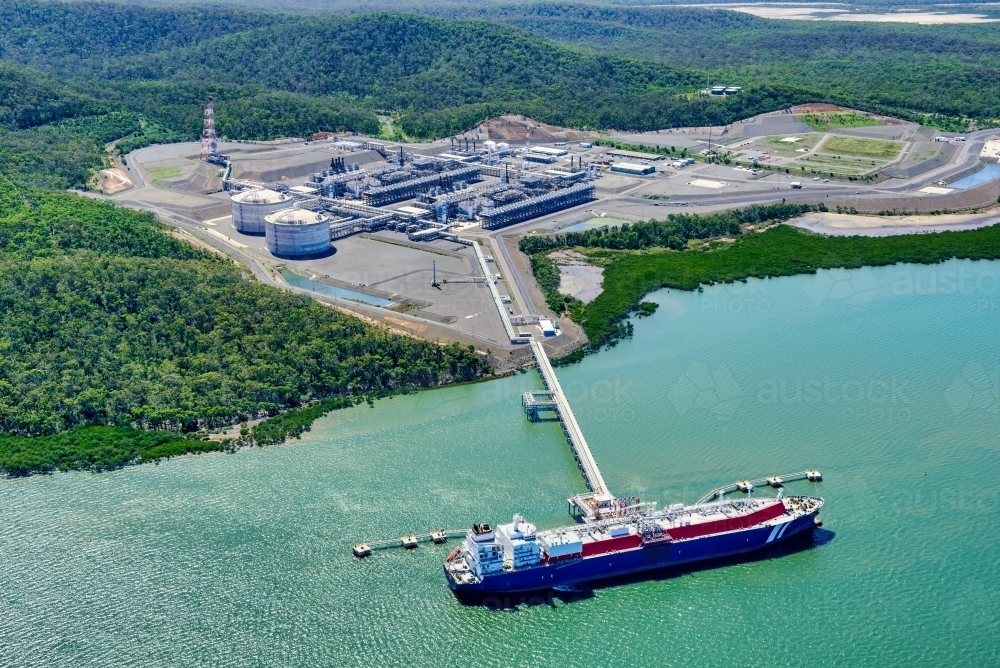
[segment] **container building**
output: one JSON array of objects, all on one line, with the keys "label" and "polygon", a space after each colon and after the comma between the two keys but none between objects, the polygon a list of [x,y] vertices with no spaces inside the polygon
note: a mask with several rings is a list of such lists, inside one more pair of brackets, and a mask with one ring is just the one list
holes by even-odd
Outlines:
[{"label": "container building", "polygon": [[663,159],[663,156],[658,154],[611,148],[606,151],[606,154],[611,156],[625,158],[641,160],[648,160],[653,161]]},{"label": "container building", "polygon": [[569,153],[566,149],[541,146],[533,146],[535,147],[530,147],[526,150],[539,154],[542,154],[557,157],[561,157],[565,156]]},{"label": "container building", "polygon": [[527,161],[547,164],[551,164],[557,162],[557,157],[550,154],[537,152],[534,148],[529,152],[524,152],[522,155],[523,160]]},{"label": "container building", "polygon": [[655,167],[651,165],[647,165],[630,163],[616,163],[611,166],[610,170],[613,172],[634,175],[647,175],[655,173]]}]

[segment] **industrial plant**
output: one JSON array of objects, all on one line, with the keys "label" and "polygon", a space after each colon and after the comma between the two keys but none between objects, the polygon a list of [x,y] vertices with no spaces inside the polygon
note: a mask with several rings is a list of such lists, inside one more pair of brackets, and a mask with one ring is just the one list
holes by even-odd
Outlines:
[{"label": "industrial plant", "polygon": [[[506,142],[451,142],[451,148],[438,154],[418,154],[362,138],[333,138],[329,145],[343,154],[330,159],[329,167],[313,173],[297,185],[285,179],[274,182],[233,177],[233,165],[227,156],[219,155],[211,100],[205,110],[201,160],[224,167],[223,189],[231,194],[233,227],[245,235],[265,235],[267,249],[276,257],[307,257],[330,251],[332,242],[358,233],[387,230],[405,233],[410,241],[429,241],[441,238],[461,243],[453,228],[471,225],[494,230],[585,203],[595,198],[594,181],[602,175],[599,168],[572,157],[566,168],[547,168],[569,153],[564,149],[539,146],[514,149]],[[375,155],[379,160],[352,161],[352,153]]]},{"label": "industrial plant", "polygon": [[[802,120],[813,108],[787,110],[747,120],[727,128],[693,128],[645,133],[592,133],[545,125],[519,115],[503,115],[453,137],[424,143],[389,143],[350,133],[318,133],[312,137],[257,141],[222,141],[216,136],[212,103],[205,106],[202,144],[163,144],[136,149],[127,156],[130,177],[140,186],[114,195],[117,202],[149,210],[196,239],[245,263],[258,279],[385,323],[389,327],[418,337],[507,350],[506,365],[523,362],[533,336],[555,350],[569,351],[580,334],[569,320],[546,317],[544,294],[533,293],[531,260],[517,252],[516,237],[523,234],[571,233],[681,212],[783,200],[814,201],[820,196],[828,206],[859,206],[875,192],[857,181],[881,173],[903,175],[902,185],[877,189],[884,209],[904,204],[929,209],[953,201],[964,206],[980,202],[977,188],[961,189],[985,161],[997,159],[991,143],[980,152],[976,136],[948,136],[936,129],[894,124],[817,132]],[[553,258],[560,272],[559,291],[587,303],[602,293],[601,268],[581,265],[575,256]],[[897,153],[877,160],[846,154],[855,145]],[[700,158],[712,146],[724,148],[732,164]],[[981,201],[996,202],[996,193],[986,192]]]}]

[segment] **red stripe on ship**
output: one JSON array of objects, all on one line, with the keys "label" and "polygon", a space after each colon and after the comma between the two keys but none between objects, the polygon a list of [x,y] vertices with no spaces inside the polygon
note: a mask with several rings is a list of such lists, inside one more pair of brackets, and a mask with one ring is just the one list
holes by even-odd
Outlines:
[{"label": "red stripe on ship", "polygon": [[778,517],[785,513],[785,507],[783,503],[779,502],[746,515],[668,529],[667,532],[671,539],[676,540],[695,538],[706,535],[738,530],[748,528]]},{"label": "red stripe on ship", "polygon": [[583,543],[583,556],[585,557],[602,554],[614,551],[618,551],[636,548],[641,546],[641,536],[637,535],[628,535],[615,538],[609,538],[592,542],[587,542]]}]

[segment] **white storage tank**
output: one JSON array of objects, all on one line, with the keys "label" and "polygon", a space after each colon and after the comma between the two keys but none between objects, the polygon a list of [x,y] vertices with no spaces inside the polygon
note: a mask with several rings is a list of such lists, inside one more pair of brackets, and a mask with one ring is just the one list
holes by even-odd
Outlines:
[{"label": "white storage tank", "polygon": [[291,198],[288,194],[282,193],[267,189],[253,189],[241,191],[231,197],[233,225],[236,230],[245,234],[265,234],[265,216],[289,207]]},{"label": "white storage tank", "polygon": [[324,214],[302,209],[288,208],[266,216],[265,235],[266,247],[273,255],[291,257],[318,254],[330,250],[331,244],[330,222],[328,217]]}]

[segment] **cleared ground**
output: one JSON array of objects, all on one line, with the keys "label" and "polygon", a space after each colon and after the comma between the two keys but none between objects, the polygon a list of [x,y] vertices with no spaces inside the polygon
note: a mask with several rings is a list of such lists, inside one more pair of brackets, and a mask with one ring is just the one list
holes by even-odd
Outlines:
[{"label": "cleared ground", "polygon": [[828,139],[823,145],[821,149],[823,153],[883,159],[896,158],[903,145],[897,142],[839,136],[835,136]]},{"label": "cleared ground", "polygon": [[179,166],[165,166],[167,167],[151,168],[147,170],[154,179],[171,179],[182,175],[182,168]]},{"label": "cleared ground", "polygon": [[[842,8],[826,8],[810,6],[794,7],[743,6],[723,5],[727,9],[746,13],[766,19],[811,20],[912,23],[923,25],[991,23],[998,20],[983,14],[932,12],[914,12],[910,11],[882,13],[848,13]],[[704,5],[715,7],[720,5]]]},{"label": "cleared ground", "polygon": [[101,186],[102,192],[107,195],[116,194],[131,189],[133,185],[128,176],[122,169],[118,168],[100,170]]},{"label": "cleared ground", "polygon": [[[810,150],[814,148],[825,135],[819,133],[811,133],[807,134],[785,135],[774,135],[755,139],[752,146],[758,151],[766,151],[775,156],[790,157],[796,157],[801,154],[801,149]],[[796,137],[797,141],[783,141],[792,139]],[[755,152],[751,149],[750,154]]]},{"label": "cleared ground", "polygon": [[838,236],[885,236],[926,232],[951,231],[974,229],[1000,223],[1000,213],[995,211],[990,213],[967,214],[892,216],[853,215],[822,212],[811,213],[792,220],[788,224],[820,233]]},{"label": "cleared ground", "polygon": [[819,112],[797,115],[802,121],[814,129],[824,131],[829,129],[874,126],[884,125],[879,119],[860,113],[852,111],[834,111],[832,112]]}]

